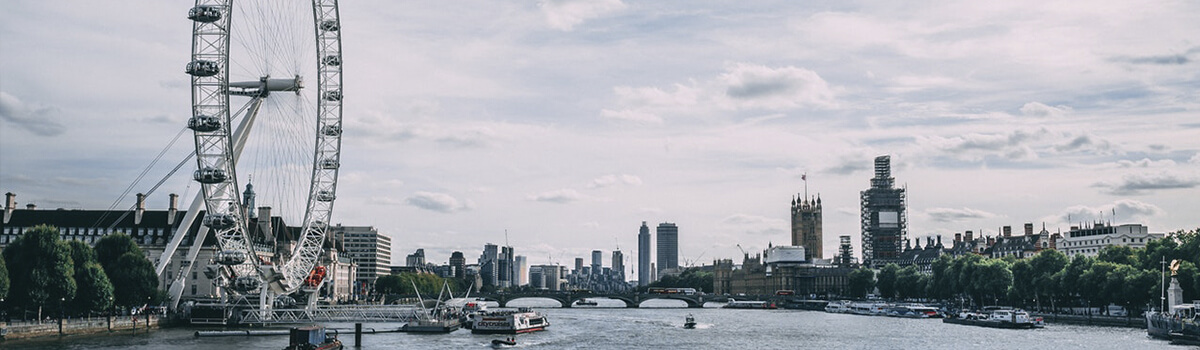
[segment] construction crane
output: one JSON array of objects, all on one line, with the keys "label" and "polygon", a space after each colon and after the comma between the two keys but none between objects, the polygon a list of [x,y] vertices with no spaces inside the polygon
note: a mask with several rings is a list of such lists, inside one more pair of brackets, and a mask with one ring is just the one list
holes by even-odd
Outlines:
[{"label": "construction crane", "polygon": [[740,245],[740,243],[736,245],[739,250],[745,255],[743,256],[748,256],[748,255]]}]

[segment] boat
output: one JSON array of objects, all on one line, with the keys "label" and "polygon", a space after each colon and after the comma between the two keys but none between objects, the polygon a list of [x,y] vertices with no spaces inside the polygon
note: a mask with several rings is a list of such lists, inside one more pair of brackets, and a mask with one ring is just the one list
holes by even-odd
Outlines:
[{"label": "boat", "polygon": [[587,299],[583,299],[576,302],[576,306],[597,306],[598,304],[597,302],[592,300]]},{"label": "boat", "polygon": [[862,315],[878,316],[887,314],[887,310],[890,306],[889,304],[878,302],[852,302],[849,306],[849,313],[853,314]]},{"label": "boat", "polygon": [[689,314],[685,319],[684,328],[687,329],[693,329],[696,327],[696,323],[693,315]]},{"label": "boat", "polygon": [[480,313],[486,313],[488,309],[487,305],[482,300],[478,300],[464,303],[461,312],[460,323],[463,328],[472,329]]},{"label": "boat", "polygon": [[842,300],[840,301],[831,301],[825,306],[824,310],[829,313],[849,313],[850,307],[851,302],[846,300]]},{"label": "boat", "polygon": [[1182,303],[1183,292],[1176,277],[1180,264],[1180,260],[1173,260],[1170,264],[1171,279],[1169,288],[1163,288],[1164,311],[1151,311],[1145,313],[1147,324],[1147,333],[1150,337],[1169,340],[1175,344],[1200,345],[1200,322],[1197,318],[1200,307],[1200,301],[1194,301],[1190,303]]},{"label": "boat", "polygon": [[499,348],[512,347],[517,344],[515,338],[511,337],[503,339],[494,339],[490,342],[493,348]]},{"label": "boat", "polygon": [[892,317],[915,318],[942,318],[942,314],[936,309],[932,307],[921,305],[894,305],[886,309],[886,315]]},{"label": "boat", "polygon": [[1018,329],[1029,329],[1038,328],[1039,321],[1031,318],[1028,312],[1019,309],[1001,308],[991,308],[986,312],[979,313],[971,312],[963,312],[953,317],[948,317],[943,319],[943,323],[978,326],[993,328]]},{"label": "boat", "polygon": [[776,309],[777,307],[773,302],[761,301],[731,301],[722,308],[741,309]]},{"label": "boat", "polygon": [[476,313],[473,325],[471,329],[473,334],[515,334],[535,332],[544,330],[550,324],[545,315],[528,308],[520,308],[515,310],[502,310],[488,311]]},{"label": "boat", "polygon": [[[431,309],[426,309],[424,300],[417,291],[417,295],[421,311],[417,313],[415,318],[400,328],[399,331],[413,333],[449,333],[458,330],[461,325],[461,321],[458,315],[457,309],[442,303],[442,295],[449,289],[448,284],[444,283],[443,289],[439,294],[436,305]],[[415,281],[412,287],[416,290]]]},{"label": "boat", "polygon": [[325,327],[313,326],[306,327],[297,327],[289,329],[289,344],[284,350],[343,350],[343,344],[335,337],[330,337],[326,332]]}]

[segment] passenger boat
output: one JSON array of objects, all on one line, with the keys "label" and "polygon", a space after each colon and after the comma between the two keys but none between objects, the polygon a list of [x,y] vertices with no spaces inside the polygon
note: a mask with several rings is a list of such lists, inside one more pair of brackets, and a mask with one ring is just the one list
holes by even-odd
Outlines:
[{"label": "passenger boat", "polygon": [[1018,309],[998,308],[993,308],[990,312],[980,313],[964,312],[959,314],[954,317],[948,317],[943,319],[943,323],[978,326],[994,328],[1017,329],[1026,329],[1039,328],[1040,319],[1036,320],[1032,318],[1026,311]]},{"label": "passenger boat", "polygon": [[343,350],[343,344],[335,337],[328,336],[325,328],[317,326],[311,326],[307,327],[299,327],[291,328],[289,332],[289,344],[284,350]]},{"label": "passenger boat", "polygon": [[462,326],[458,318],[446,318],[420,317],[402,326],[399,330],[403,332],[416,333],[449,333],[457,330]]},{"label": "passenger boat", "polygon": [[583,299],[578,301],[574,304],[577,306],[597,306],[598,304],[597,302],[592,300],[587,299]]},{"label": "passenger boat", "polygon": [[463,328],[472,329],[479,314],[486,313],[488,309],[486,304],[482,301],[471,301],[463,304],[462,311],[462,315],[460,319],[460,323]]},{"label": "passenger boat", "polygon": [[850,304],[849,309],[849,313],[860,315],[869,315],[873,316],[886,315],[890,305],[882,302],[855,302]]},{"label": "passenger boat", "polygon": [[549,324],[548,320],[545,315],[533,311],[529,308],[520,308],[516,310],[502,310],[481,312],[477,313],[474,319],[474,323],[471,329],[473,334],[512,334],[527,333],[544,330]]},{"label": "passenger boat", "polygon": [[850,313],[850,308],[851,302],[846,300],[842,300],[840,301],[831,301],[825,306],[824,310],[829,313]]},{"label": "passenger boat", "polygon": [[942,314],[936,309],[932,307],[921,305],[894,305],[886,309],[886,315],[893,317],[916,318],[942,318]]},{"label": "passenger boat", "polygon": [[761,301],[731,301],[722,308],[743,309],[776,309],[777,307],[773,302]]},{"label": "passenger boat", "polygon": [[696,325],[696,323],[693,315],[689,314],[686,318],[685,320],[684,327],[686,329],[694,329]]}]

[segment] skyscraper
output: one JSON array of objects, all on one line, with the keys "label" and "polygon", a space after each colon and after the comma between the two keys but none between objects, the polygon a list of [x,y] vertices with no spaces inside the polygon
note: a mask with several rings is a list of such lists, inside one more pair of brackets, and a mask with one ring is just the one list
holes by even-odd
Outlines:
[{"label": "skyscraper", "polygon": [[449,260],[449,264],[453,267],[454,271],[453,275],[456,278],[463,278],[465,275],[465,257],[461,251],[453,251]]},{"label": "skyscraper", "polygon": [[819,195],[815,199],[802,197],[798,200],[793,198],[791,206],[791,225],[792,234],[791,238],[793,246],[803,246],[805,250],[805,260],[823,259],[823,242],[821,201]]},{"label": "skyscraper", "polygon": [[514,274],[515,279],[512,285],[518,287],[523,286],[529,283],[529,278],[528,274],[529,270],[526,256],[520,255],[516,255],[514,261],[514,267],[516,270]]},{"label": "skyscraper", "polygon": [[486,243],[483,252],[478,260],[478,264],[480,270],[479,274],[482,280],[483,286],[498,286],[499,258],[499,246],[490,243]]},{"label": "skyscraper", "polygon": [[602,250],[592,250],[592,257],[591,270],[593,274],[599,274],[602,267]]},{"label": "skyscraper", "polygon": [[651,238],[646,221],[643,221],[638,234],[638,286],[644,286],[650,283],[651,259]]},{"label": "skyscraper", "polygon": [[903,248],[903,243],[906,239],[906,190],[902,188],[895,188],[890,169],[890,155],[875,157],[875,177],[871,179],[871,188],[861,192],[861,216],[863,264],[873,268],[885,265],[899,256]]},{"label": "skyscraper", "polygon": [[665,269],[674,269],[679,267],[678,260],[678,227],[673,223],[665,222],[659,224],[656,229],[657,241],[657,268],[659,272]]},{"label": "skyscraper", "polygon": [[612,260],[611,262],[612,270],[616,277],[619,281],[624,282],[625,280],[625,275],[623,259],[623,254],[620,250],[616,250],[612,252]]}]

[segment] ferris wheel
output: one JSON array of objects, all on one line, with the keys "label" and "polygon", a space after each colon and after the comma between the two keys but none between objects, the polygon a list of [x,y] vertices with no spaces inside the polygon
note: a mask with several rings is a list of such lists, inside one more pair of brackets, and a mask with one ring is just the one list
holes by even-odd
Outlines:
[{"label": "ferris wheel", "polygon": [[[214,234],[220,250],[214,259],[228,284],[226,289],[240,295],[257,294],[272,297],[292,293],[312,284],[311,276],[323,250],[336,194],[342,131],[342,68],[340,19],[336,0],[313,0],[311,4],[283,0],[251,1],[235,6],[232,0],[197,0],[186,16],[194,23],[191,57],[184,71],[191,76],[192,114],[187,125],[194,133],[197,168],[192,177],[200,184],[205,212],[202,227]],[[301,224],[291,251],[272,251],[273,241],[255,235],[249,219],[257,214],[255,203],[273,208],[258,223],[280,215],[291,226]],[[249,185],[251,179],[261,195],[241,197],[239,183]]]}]

